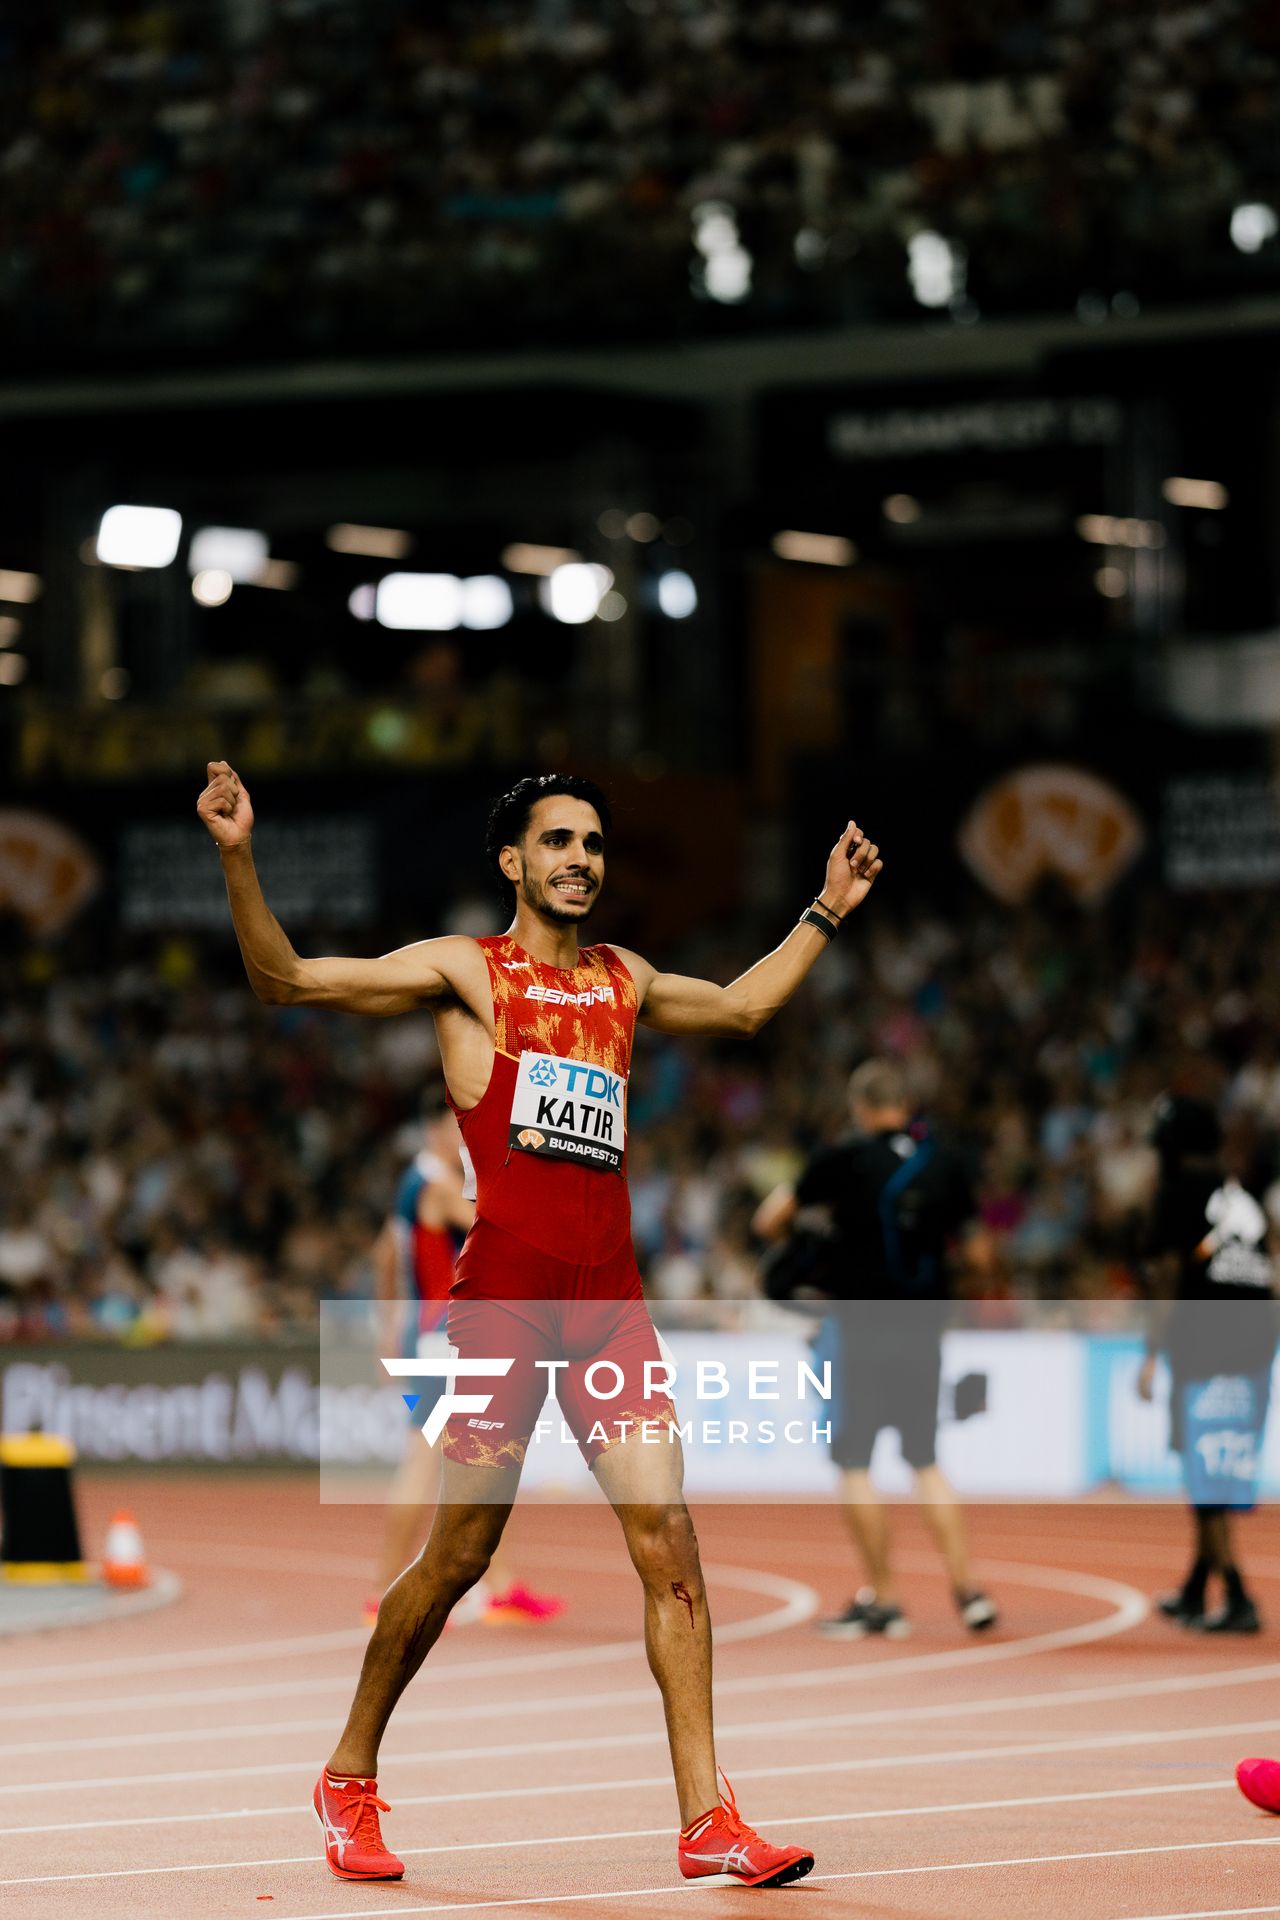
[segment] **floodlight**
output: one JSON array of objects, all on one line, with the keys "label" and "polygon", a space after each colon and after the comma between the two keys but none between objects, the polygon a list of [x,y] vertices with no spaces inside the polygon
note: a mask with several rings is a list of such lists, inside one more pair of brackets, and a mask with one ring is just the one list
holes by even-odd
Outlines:
[{"label": "floodlight", "polygon": [[101,519],[96,542],[96,557],[102,563],[127,569],[159,569],[170,565],[177,554],[182,528],[182,517],[177,511],[169,508],[116,505],[106,510]]},{"label": "floodlight", "polygon": [[539,597],[544,608],[557,620],[566,624],[584,624],[597,614],[602,598],[612,585],[613,576],[609,569],[598,564],[575,562],[559,566],[540,584]]},{"label": "floodlight", "polygon": [[209,568],[196,573],[191,586],[192,596],[199,605],[209,608],[224,605],[230,598],[235,584],[231,574],[226,568]]},{"label": "floodlight", "polygon": [[679,620],[688,619],[696,610],[699,601],[696,586],[689,573],[680,570],[671,570],[659,575],[657,582],[657,600],[661,612],[669,618]]},{"label": "floodlight", "polygon": [[499,575],[478,575],[462,580],[462,624],[469,629],[479,631],[495,630],[504,626],[511,620],[515,608],[509,583]]},{"label": "floodlight", "polygon": [[395,630],[448,631],[455,629],[462,623],[464,611],[463,582],[453,574],[403,573],[388,574],[378,585],[376,595],[376,617],[383,626]]},{"label": "floodlight", "polygon": [[252,584],[256,582],[268,558],[269,543],[266,533],[251,529],[216,526],[198,528],[192,537],[188,555],[188,569],[193,576],[208,570],[226,571],[234,584]]}]

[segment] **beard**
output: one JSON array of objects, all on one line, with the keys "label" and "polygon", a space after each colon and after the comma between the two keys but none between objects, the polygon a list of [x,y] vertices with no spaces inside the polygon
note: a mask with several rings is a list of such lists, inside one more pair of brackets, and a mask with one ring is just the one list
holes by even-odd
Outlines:
[{"label": "beard", "polygon": [[577,925],[589,918],[598,899],[598,889],[592,889],[587,895],[580,911],[569,910],[557,898],[548,887],[531,879],[525,869],[522,873],[520,894],[525,905],[546,920],[561,926]]}]

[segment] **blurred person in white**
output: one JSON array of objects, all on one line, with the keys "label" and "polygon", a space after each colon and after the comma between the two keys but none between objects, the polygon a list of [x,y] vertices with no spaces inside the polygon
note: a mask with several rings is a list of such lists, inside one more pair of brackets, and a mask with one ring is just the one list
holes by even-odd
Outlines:
[{"label": "blurred person in white", "polygon": [[1254,1115],[1270,1128],[1280,1128],[1280,1044],[1273,1034],[1267,1033],[1260,1038],[1230,1084],[1227,1095],[1227,1109],[1229,1113],[1245,1112]]},{"label": "blurred person in white", "polygon": [[182,1238],[169,1221],[158,1222],[145,1275],[154,1294],[157,1317],[170,1334],[177,1339],[224,1339],[253,1332],[258,1324],[259,1301],[254,1265],[216,1232],[206,1232],[195,1244]]},{"label": "blurred person in white", "polygon": [[1159,1175],[1159,1158],[1146,1136],[1146,1116],[1134,1102],[1111,1107],[1099,1115],[1091,1135],[1094,1208],[1099,1225],[1105,1229],[1123,1229],[1144,1216],[1149,1209]]},{"label": "blurred person in white", "polygon": [[6,1209],[0,1231],[0,1284],[19,1292],[39,1281],[55,1282],[58,1276],[59,1264],[53,1240],[38,1222],[38,1208],[32,1200],[15,1198]]}]

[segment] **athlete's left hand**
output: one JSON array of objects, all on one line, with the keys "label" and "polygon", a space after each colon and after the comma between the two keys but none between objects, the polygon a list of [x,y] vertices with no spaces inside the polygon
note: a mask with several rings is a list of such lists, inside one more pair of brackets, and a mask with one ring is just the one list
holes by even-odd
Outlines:
[{"label": "athlete's left hand", "polygon": [[837,841],[829,856],[824,884],[819,897],[820,901],[840,916],[852,911],[865,899],[882,868],[878,846],[851,820]]}]

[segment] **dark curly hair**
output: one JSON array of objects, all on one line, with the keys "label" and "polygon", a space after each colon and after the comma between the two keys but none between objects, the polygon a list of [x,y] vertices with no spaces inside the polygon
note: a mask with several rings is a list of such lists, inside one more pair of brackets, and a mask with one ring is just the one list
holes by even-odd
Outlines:
[{"label": "dark curly hair", "polygon": [[541,799],[563,794],[584,802],[595,809],[605,835],[611,830],[612,818],[609,802],[601,788],[588,778],[570,774],[548,774],[523,778],[493,802],[487,820],[485,851],[490,865],[502,886],[505,903],[509,910],[515,906],[515,888],[499,868],[499,854],[505,846],[519,844],[528,826],[533,809]]}]

